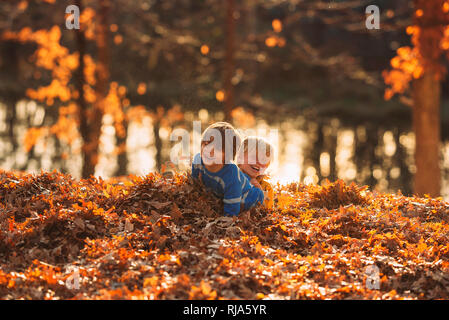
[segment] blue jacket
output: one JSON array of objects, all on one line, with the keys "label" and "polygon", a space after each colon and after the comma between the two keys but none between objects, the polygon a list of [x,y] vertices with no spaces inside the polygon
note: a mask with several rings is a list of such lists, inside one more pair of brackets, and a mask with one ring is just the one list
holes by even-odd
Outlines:
[{"label": "blue jacket", "polygon": [[223,199],[225,214],[235,216],[239,214],[242,206],[244,212],[259,203],[262,204],[264,200],[264,194],[262,190],[253,186],[250,182],[249,176],[242,172],[235,163],[225,164],[223,168],[217,172],[210,172],[205,167],[200,154],[199,153],[193,158],[192,169],[192,177],[195,179],[199,179],[199,173],[201,172],[202,181],[205,186],[212,191],[219,197]]}]

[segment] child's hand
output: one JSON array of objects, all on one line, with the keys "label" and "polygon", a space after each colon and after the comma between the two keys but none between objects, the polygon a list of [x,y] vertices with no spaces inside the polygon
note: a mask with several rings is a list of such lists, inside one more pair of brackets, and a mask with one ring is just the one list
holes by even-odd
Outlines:
[{"label": "child's hand", "polygon": [[262,188],[260,184],[256,178],[252,178],[250,181],[251,184],[256,187],[262,190]]},{"label": "child's hand", "polygon": [[273,208],[274,204],[274,191],[270,183],[265,180],[263,176],[259,176],[258,178],[259,184],[263,187],[261,188],[264,192],[264,206],[268,208]]}]

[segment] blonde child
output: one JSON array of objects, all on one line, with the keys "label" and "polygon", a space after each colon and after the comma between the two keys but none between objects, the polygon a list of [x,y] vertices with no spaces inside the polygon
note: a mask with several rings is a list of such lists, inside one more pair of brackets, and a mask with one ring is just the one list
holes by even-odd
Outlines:
[{"label": "blonde child", "polygon": [[274,147],[266,140],[260,137],[254,136],[249,136],[243,140],[242,144],[238,153],[237,159],[237,163],[240,169],[247,175],[250,180],[251,184],[263,190],[265,198],[264,205],[270,208],[273,206],[274,194],[273,190],[270,184],[266,181],[266,177],[265,173],[272,161],[274,156]]}]

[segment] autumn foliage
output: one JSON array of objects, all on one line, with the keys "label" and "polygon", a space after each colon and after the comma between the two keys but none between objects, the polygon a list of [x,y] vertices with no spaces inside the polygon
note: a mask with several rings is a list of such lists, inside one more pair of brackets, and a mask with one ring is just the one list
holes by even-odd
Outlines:
[{"label": "autumn foliage", "polygon": [[413,24],[407,27],[406,31],[411,37],[412,46],[408,46],[400,47],[397,51],[397,55],[391,61],[392,70],[384,71],[383,76],[388,87],[385,92],[385,98],[390,99],[396,94],[403,94],[410,88],[410,84],[413,80],[421,78],[425,72],[430,72],[441,80],[446,73],[445,66],[441,63],[443,55],[449,58],[449,26],[447,25],[449,21],[449,1],[445,0],[414,0],[415,8],[413,19]]},{"label": "autumn foliage", "polygon": [[[409,298],[418,299],[449,298],[449,243],[449,204],[439,199],[405,197],[399,194],[378,194],[354,185],[348,186],[341,182],[330,183],[323,187],[292,184],[275,188],[275,204],[273,210],[259,208],[243,214],[237,218],[223,217],[219,200],[204,192],[185,174],[176,174],[169,179],[156,174],[105,181],[101,179],[78,180],[55,172],[36,175],[19,175],[3,171],[0,175],[0,299],[132,299],[263,299],[322,299],[326,298],[389,299]],[[365,269],[374,263],[380,270],[380,290],[367,289]],[[76,267],[79,272],[79,289],[67,287],[66,282]]]},{"label": "autumn foliage", "polygon": [[441,134],[440,129],[441,122],[440,115],[440,110],[442,91],[441,84],[447,72],[444,57],[449,58],[449,0],[413,0],[414,10],[411,25],[406,28],[406,32],[410,35],[412,45],[399,48],[396,56],[391,61],[392,70],[382,72],[387,88],[384,95],[386,99],[390,99],[396,94],[410,94],[410,99],[401,99],[413,108],[412,123],[415,136],[415,158],[416,172],[414,180],[414,192],[419,195],[428,194],[435,196],[439,195],[441,191],[441,171],[439,162]]}]

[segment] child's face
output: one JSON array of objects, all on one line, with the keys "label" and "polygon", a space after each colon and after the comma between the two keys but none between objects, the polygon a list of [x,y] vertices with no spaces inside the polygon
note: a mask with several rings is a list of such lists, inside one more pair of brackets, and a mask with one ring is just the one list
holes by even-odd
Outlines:
[{"label": "child's face", "polygon": [[267,168],[268,168],[270,164],[271,163],[266,161],[260,162],[259,159],[253,160],[255,159],[248,159],[248,155],[249,154],[245,153],[244,158],[244,163],[240,164],[239,166],[242,171],[252,178],[255,178],[261,175],[263,175]]},{"label": "child's face", "polygon": [[224,165],[225,161],[225,153],[219,148],[215,148],[214,145],[213,141],[213,137],[212,137],[210,142],[206,142],[202,143],[201,148],[201,156],[203,161],[206,166],[220,166]]}]

